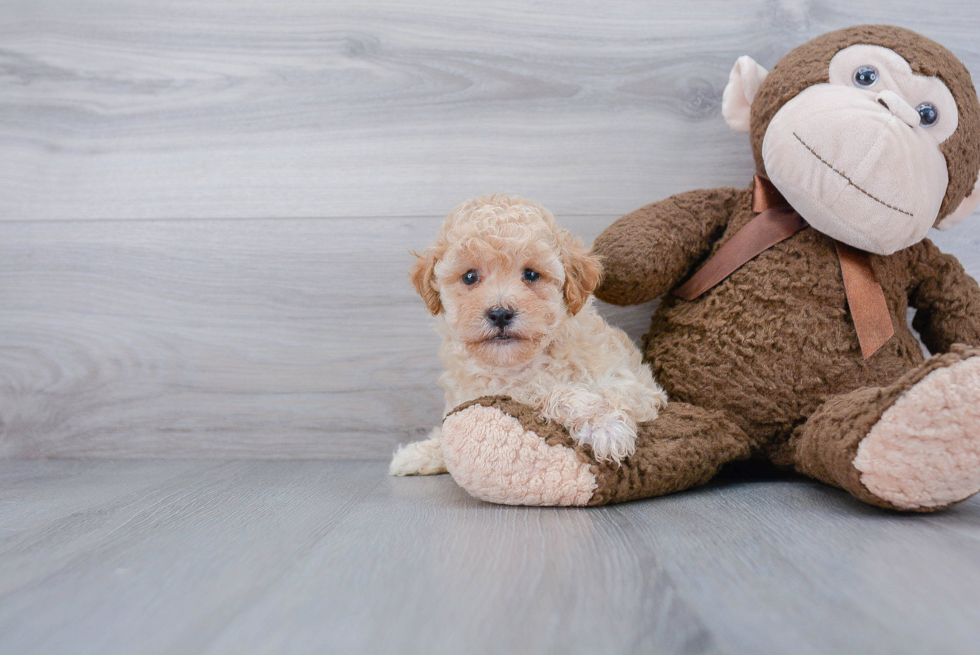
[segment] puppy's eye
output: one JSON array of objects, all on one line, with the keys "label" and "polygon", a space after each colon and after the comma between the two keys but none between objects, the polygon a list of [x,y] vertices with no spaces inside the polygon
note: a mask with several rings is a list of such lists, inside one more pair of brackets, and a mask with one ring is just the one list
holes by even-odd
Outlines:
[{"label": "puppy's eye", "polygon": [[475,269],[471,269],[462,275],[461,279],[464,284],[468,285],[472,285],[479,281],[479,274]]},{"label": "puppy's eye", "polygon": [[535,282],[540,278],[540,274],[533,270],[528,268],[523,271],[523,280],[531,283]]}]

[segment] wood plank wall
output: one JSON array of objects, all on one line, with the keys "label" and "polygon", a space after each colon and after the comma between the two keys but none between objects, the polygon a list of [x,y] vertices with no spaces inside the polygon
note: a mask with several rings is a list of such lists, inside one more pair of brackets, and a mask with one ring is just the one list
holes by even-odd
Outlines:
[{"label": "wood plank wall", "polygon": [[[748,53],[768,67],[797,44],[831,29],[867,22],[904,24],[944,43],[980,78],[980,5],[973,1],[767,1],[629,2],[359,2],[8,0],[0,2],[0,457],[386,457],[396,443],[420,436],[441,417],[436,342],[428,315],[408,284],[409,250],[424,247],[449,209],[466,198],[492,191],[516,192],[551,207],[566,226],[590,239],[624,212],[688,188],[747,184],[752,168],[746,136],[729,132],[719,113],[721,93],[735,57]],[[980,220],[935,238],[980,276]],[[651,307],[602,310],[636,337],[645,330]]]}]

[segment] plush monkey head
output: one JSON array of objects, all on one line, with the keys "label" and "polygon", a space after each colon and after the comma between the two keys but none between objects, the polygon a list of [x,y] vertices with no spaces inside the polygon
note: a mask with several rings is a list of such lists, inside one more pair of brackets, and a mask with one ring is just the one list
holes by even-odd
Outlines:
[{"label": "plush monkey head", "polygon": [[980,201],[980,105],[967,68],[943,46],[906,29],[887,26],[860,26],[825,34],[793,50],[775,65],[771,74],[747,56],[738,59],[723,96],[723,114],[732,129],[749,132],[758,172],[767,177],[812,227],[846,244],[878,254],[890,254],[922,240],[930,227],[947,228],[969,215]]}]

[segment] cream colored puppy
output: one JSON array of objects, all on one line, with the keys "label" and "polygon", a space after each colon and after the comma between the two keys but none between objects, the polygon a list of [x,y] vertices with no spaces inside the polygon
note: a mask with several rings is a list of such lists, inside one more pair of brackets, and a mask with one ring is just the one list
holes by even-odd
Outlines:
[{"label": "cream colored puppy", "polygon": [[[446,369],[438,381],[445,394],[447,413],[462,403],[486,395],[507,395],[539,410],[544,418],[563,424],[577,441],[591,445],[597,458],[618,461],[634,453],[637,423],[655,419],[668,400],[626,333],[604,322],[592,305],[591,293],[599,281],[601,266],[580,241],[556,224],[554,216],[541,206],[518,197],[486,196],[459,205],[450,213],[435,242],[419,258],[410,274],[414,285],[437,320],[437,330],[443,340],[440,355]],[[445,472],[437,426],[427,439],[398,448],[389,467],[392,475],[435,474]]]}]

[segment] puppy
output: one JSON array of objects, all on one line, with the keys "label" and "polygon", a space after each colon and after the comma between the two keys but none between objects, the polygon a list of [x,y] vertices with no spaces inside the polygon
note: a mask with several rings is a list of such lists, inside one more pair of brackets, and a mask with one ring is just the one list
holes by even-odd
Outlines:
[{"label": "puppy", "polygon": [[[507,395],[537,409],[544,418],[561,423],[578,442],[590,444],[597,459],[619,461],[634,453],[637,423],[655,419],[668,400],[625,332],[609,325],[593,309],[591,294],[601,277],[601,263],[587,251],[581,240],[559,227],[549,210],[518,197],[486,196],[459,205],[450,213],[435,242],[417,260],[410,277],[436,321],[442,344],[439,354],[446,369],[438,381],[445,394],[447,413],[467,400],[490,395]],[[445,473],[437,426],[427,439],[398,448],[389,467],[392,476]]]}]

